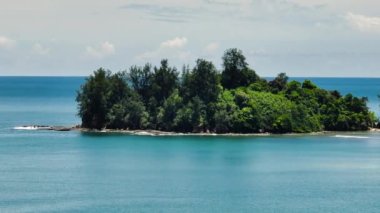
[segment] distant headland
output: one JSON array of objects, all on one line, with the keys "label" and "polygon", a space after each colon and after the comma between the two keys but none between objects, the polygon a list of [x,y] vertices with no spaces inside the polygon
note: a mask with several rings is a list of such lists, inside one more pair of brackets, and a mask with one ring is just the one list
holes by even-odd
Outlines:
[{"label": "distant headland", "polygon": [[281,73],[274,79],[269,81],[260,77],[256,73],[247,63],[242,51],[235,49],[227,49],[223,56],[223,69],[219,72],[211,62],[203,59],[198,59],[194,67],[183,66],[181,73],[174,67],[169,66],[168,60],[164,59],[159,67],[153,67],[148,63],[143,66],[133,66],[127,71],[113,73],[102,68],[95,71],[79,89],[76,100],[78,104],[78,114],[82,121],[81,128],[101,130],[151,131],[185,133],[229,134],[282,133],[304,133],[328,131],[359,131],[368,130],[377,124],[377,119],[374,113],[370,111],[367,105],[367,97],[356,97],[351,94],[342,95],[337,91],[328,91],[318,87],[308,79],[303,82],[289,81],[285,73]]}]

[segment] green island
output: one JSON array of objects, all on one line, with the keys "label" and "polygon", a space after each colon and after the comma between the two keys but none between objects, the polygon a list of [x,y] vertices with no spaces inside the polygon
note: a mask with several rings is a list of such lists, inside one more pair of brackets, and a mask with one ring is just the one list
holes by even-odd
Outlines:
[{"label": "green island", "polygon": [[168,60],[164,59],[159,67],[153,67],[148,63],[143,66],[132,66],[129,70],[116,73],[100,68],[87,78],[85,84],[79,89],[76,100],[78,104],[78,114],[82,121],[81,128],[92,129],[133,130],[153,130],[183,133],[306,133],[325,131],[355,131],[368,130],[376,125],[377,118],[374,113],[370,111],[367,105],[368,99],[364,97],[356,97],[351,94],[342,95],[337,91],[328,91],[318,87],[308,79],[303,82],[290,81],[284,72],[269,81],[258,76],[254,70],[250,68],[241,50],[235,49],[227,49],[223,56],[223,68],[219,72],[211,62],[203,59],[197,59],[194,67],[183,66],[181,73],[174,67],[169,66]]}]

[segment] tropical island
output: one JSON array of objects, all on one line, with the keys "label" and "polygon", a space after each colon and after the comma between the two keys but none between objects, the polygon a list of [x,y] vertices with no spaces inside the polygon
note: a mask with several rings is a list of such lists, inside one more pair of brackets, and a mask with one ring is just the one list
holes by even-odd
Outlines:
[{"label": "tropical island", "polygon": [[76,100],[78,104],[78,114],[82,121],[81,127],[86,129],[135,130],[152,130],[183,133],[239,133],[243,134],[252,133],[307,133],[325,131],[357,131],[368,130],[376,124],[377,119],[374,113],[370,111],[367,105],[368,99],[363,97],[356,97],[351,94],[342,95],[337,91],[330,91],[320,88],[308,79],[303,82],[290,81],[285,73],[281,73],[272,80],[267,80],[258,76],[254,70],[250,68],[241,50],[235,49],[227,49],[223,56],[223,69],[219,72],[211,62],[203,59],[197,59],[194,67],[183,66],[181,74],[175,67],[169,66],[168,60],[164,59],[159,67],[153,67],[148,63],[143,66],[132,66],[129,70],[115,73],[101,68],[94,72],[79,89]]}]

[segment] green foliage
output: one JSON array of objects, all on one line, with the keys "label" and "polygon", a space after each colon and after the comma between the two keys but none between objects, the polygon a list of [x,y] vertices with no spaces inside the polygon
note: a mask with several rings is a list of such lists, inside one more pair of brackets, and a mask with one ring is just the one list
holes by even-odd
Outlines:
[{"label": "green foliage", "polygon": [[252,91],[266,92],[270,91],[270,88],[268,82],[264,79],[259,79],[259,80],[249,85],[249,89],[254,90]]},{"label": "green foliage", "polygon": [[111,109],[107,116],[108,120],[107,128],[116,129],[146,129],[148,122],[148,114],[145,110],[144,104],[140,100],[130,97],[130,99],[114,104]]},{"label": "green foliage", "polygon": [[188,103],[188,104],[178,110],[177,115],[174,120],[174,130],[181,132],[192,132],[193,130],[193,123],[192,125],[193,119],[192,120],[193,114],[193,112],[191,103]]},{"label": "green foliage", "polygon": [[192,110],[191,122],[193,130],[193,131],[198,132],[204,132],[206,129],[207,122],[206,119],[206,106],[202,100],[197,96],[192,99],[192,102],[190,102],[190,106],[189,106]]},{"label": "green foliage", "polygon": [[182,98],[179,94],[178,90],[176,89],[165,101],[163,105],[160,109],[157,118],[158,116],[158,121],[159,127],[162,131],[163,130],[169,131],[173,129],[174,125],[174,120],[177,116],[178,111],[181,107],[183,102]]},{"label": "green foliage", "polygon": [[314,83],[309,80],[305,80],[302,85],[302,88],[307,89],[313,90],[317,88],[317,87]]},{"label": "green foliage", "polygon": [[223,133],[232,132],[233,123],[234,119],[234,114],[238,109],[238,107],[235,102],[235,98],[231,91],[229,90],[225,90],[220,95],[216,104],[216,111],[214,115],[215,125],[215,132],[219,133]]},{"label": "green foliage", "polygon": [[191,132],[242,133],[257,133],[261,132],[284,133],[296,132],[300,133],[322,131],[322,130],[349,131],[366,130],[376,125],[378,121],[374,113],[370,112],[367,106],[367,98],[358,98],[350,94],[343,96],[337,91],[328,91],[320,88],[308,79],[303,82],[289,81],[285,73],[281,73],[271,81],[259,78],[253,70],[249,68],[241,51],[236,49],[228,49],[223,56],[223,70],[220,75],[212,63],[202,59],[198,59],[194,68],[184,67],[180,79],[176,67],[169,67],[167,60],[162,60],[160,67],[152,69],[151,65],[147,64],[142,67],[132,66],[128,72],[119,72],[114,74],[101,68],[87,78],[85,84],[81,86],[76,98],[83,127],[98,129],[106,128],[117,129],[154,129],[166,131]]},{"label": "green foliage", "polygon": [[251,90],[248,88],[238,88],[240,89],[229,91],[225,91],[218,102],[219,111],[216,115],[216,132],[239,132],[243,133],[254,132],[272,132],[276,133],[299,132],[307,132],[320,131],[321,129],[317,116],[312,115],[304,105],[297,105],[283,96],[266,92],[259,92]]},{"label": "green foliage", "polygon": [[366,130],[370,127],[375,127],[376,119],[374,113],[370,112],[367,106],[367,98],[361,98],[353,97],[351,93],[343,97],[337,98],[330,102],[325,105],[322,105],[322,115],[324,125],[326,130],[345,131],[353,131]]}]

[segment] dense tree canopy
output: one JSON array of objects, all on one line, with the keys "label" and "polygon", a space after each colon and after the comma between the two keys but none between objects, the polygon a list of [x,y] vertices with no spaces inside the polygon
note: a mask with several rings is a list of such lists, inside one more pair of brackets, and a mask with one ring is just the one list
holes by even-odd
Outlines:
[{"label": "dense tree canopy", "polygon": [[96,129],[108,128],[113,129],[153,129],[165,131],[188,132],[245,133],[257,133],[262,132],[283,133],[296,132],[300,133],[326,130],[345,131],[366,130],[375,125],[375,114],[369,111],[366,98],[361,98],[348,94],[343,96],[337,91],[328,91],[320,88],[308,79],[303,82],[290,81],[285,73],[281,73],[271,81],[261,78],[249,67],[242,52],[236,49],[228,49],[223,56],[223,70],[218,72],[212,62],[202,59],[197,60],[195,65],[191,70],[188,66],[184,66],[181,77],[175,67],[170,67],[167,60],[162,60],[159,67],[152,67],[149,63],[141,67],[133,66],[127,71],[119,72],[114,74],[101,68],[88,77],[78,92],[77,99],[79,110],[78,114],[82,120],[82,127]]}]

